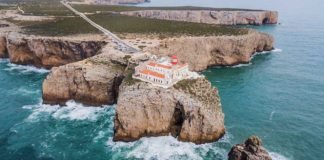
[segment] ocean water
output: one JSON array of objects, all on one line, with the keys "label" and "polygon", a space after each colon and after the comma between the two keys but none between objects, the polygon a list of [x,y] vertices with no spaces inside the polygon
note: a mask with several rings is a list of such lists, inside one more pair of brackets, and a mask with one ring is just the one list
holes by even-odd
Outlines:
[{"label": "ocean water", "polygon": [[273,35],[276,40],[276,49],[271,52],[260,53],[254,57],[250,64],[244,64],[232,67],[208,69],[203,73],[213,84],[219,88],[225,117],[227,133],[219,142],[201,145],[179,142],[170,136],[154,138],[143,138],[138,141],[130,143],[116,142],[112,141],[113,130],[114,106],[103,106],[99,108],[88,106],[69,101],[64,108],[57,105],[51,106],[42,104],[41,93],[41,85],[48,72],[44,69],[38,69],[28,66],[11,65],[7,60],[0,60],[0,159],[9,160],[23,159],[29,160],[40,159],[44,160],[99,159],[143,159],[147,160],[184,159],[202,160],[203,159],[222,160],[227,158],[227,153],[232,145],[243,142],[249,135],[257,135],[261,137],[266,148],[275,160],[322,160],[324,149],[324,38],[324,2],[320,0],[307,1],[303,0],[288,1],[270,0],[244,0],[240,1],[232,0],[152,0],[152,3],[143,5],[159,6],[184,5],[193,5],[215,7],[222,7],[274,9],[280,11],[280,25],[255,27],[249,26]]}]

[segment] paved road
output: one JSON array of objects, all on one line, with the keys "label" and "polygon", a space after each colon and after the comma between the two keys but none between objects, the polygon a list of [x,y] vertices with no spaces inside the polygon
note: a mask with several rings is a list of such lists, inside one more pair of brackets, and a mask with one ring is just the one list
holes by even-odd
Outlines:
[{"label": "paved road", "polygon": [[139,52],[139,50],[127,44],[123,41],[117,36],[108,30],[97,24],[91,20],[84,14],[76,10],[65,1],[61,1],[62,4],[73,12],[77,15],[78,15],[90,24],[102,32],[110,38],[111,38],[113,42],[117,44],[119,50],[128,53],[134,53]]}]

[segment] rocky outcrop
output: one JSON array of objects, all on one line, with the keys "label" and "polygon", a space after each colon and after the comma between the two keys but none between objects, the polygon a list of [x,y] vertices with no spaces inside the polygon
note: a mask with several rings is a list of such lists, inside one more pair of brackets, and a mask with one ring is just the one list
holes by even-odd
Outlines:
[{"label": "rocky outcrop", "polygon": [[229,66],[238,64],[243,63],[249,63],[253,55],[257,52],[265,51],[269,51],[273,49],[274,43],[273,37],[268,34],[254,31],[250,30],[248,34],[244,35],[236,36],[218,36],[196,37],[191,37],[169,38],[160,41],[158,45],[146,47],[144,50],[163,56],[174,54],[178,56],[179,60],[185,62],[189,62],[190,69],[196,71],[201,71],[211,66]]},{"label": "rocky outcrop", "polygon": [[114,138],[115,141],[133,141],[146,136],[159,136],[172,134],[175,137],[182,141],[194,142],[198,144],[215,141],[222,137],[225,133],[224,122],[224,115],[222,111],[221,105],[217,89],[212,86],[209,81],[203,78],[188,80],[184,80],[179,82],[173,87],[167,89],[159,87],[157,87],[145,82],[141,82],[130,78],[125,79],[120,87],[115,119]]},{"label": "rocky outcrop", "polygon": [[6,37],[1,35],[0,36],[0,58],[8,58],[8,56],[6,44],[7,44]]},{"label": "rocky outcrop", "polygon": [[262,142],[260,138],[256,136],[252,136],[246,140],[244,144],[238,144],[232,147],[232,148],[228,155],[228,160],[272,160],[272,159],[267,151],[262,146]]},{"label": "rocky outcrop", "polygon": [[51,73],[46,78],[43,83],[43,102],[47,104],[64,104],[69,100],[74,100],[88,105],[97,106],[111,104],[115,104],[117,101],[119,87],[123,80],[126,72],[127,66],[135,66],[131,63],[139,63],[139,61],[147,60],[148,56],[145,54],[139,54],[131,56],[117,51],[109,50],[110,51],[105,51],[101,54],[81,61],[57,67],[52,68]]},{"label": "rocky outcrop", "polygon": [[[58,66],[85,59],[98,54],[98,51],[107,43],[103,41],[72,41],[56,39],[37,37],[31,38],[13,35],[8,35],[6,39],[5,37],[0,38],[0,53],[7,53],[3,57],[9,56],[10,62],[17,64],[28,65],[33,65],[37,67],[52,68],[50,67]],[[4,49],[7,52],[3,52]]]},{"label": "rocky outcrop", "polygon": [[278,21],[278,12],[274,11],[250,10],[217,10],[212,10],[149,10],[131,11],[121,12],[121,14],[132,16],[142,17],[149,18],[166,20],[179,21],[191,22],[198,23],[215,24],[224,25],[255,25],[272,24],[276,24]]},{"label": "rocky outcrop", "polygon": [[124,77],[124,71],[126,67],[122,64],[113,62],[107,57],[103,55],[99,55],[94,57],[78,62],[73,63],[58,67],[54,67],[51,72],[46,78],[43,83],[43,99],[44,103],[49,104],[63,104],[67,101],[72,99],[85,104],[90,105],[95,105],[112,104],[116,103],[118,92],[118,88],[122,81]]}]

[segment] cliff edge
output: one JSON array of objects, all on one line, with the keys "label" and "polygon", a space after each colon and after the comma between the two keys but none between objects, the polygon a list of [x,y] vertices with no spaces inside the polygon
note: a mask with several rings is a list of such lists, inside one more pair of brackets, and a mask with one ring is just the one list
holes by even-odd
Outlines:
[{"label": "cliff edge", "polygon": [[210,36],[194,37],[188,36],[173,38],[167,38],[160,41],[155,45],[148,46],[143,50],[162,56],[166,56],[176,54],[180,61],[188,62],[191,70],[196,71],[201,71],[206,69],[212,66],[230,66],[239,64],[244,63],[249,63],[253,55],[257,52],[267,51],[271,51],[274,47],[274,38],[268,34],[250,30],[248,34],[244,35],[234,36]]},{"label": "cliff edge", "polygon": [[100,40],[77,40],[65,38],[60,38],[36,37],[18,34],[16,33],[9,34],[0,34],[0,58],[9,58],[10,62],[12,63],[24,65],[32,65],[37,67],[50,68],[82,60],[93,56],[98,54],[101,49],[107,42]]},{"label": "cliff edge", "polygon": [[121,12],[121,14],[125,15],[141,17],[148,18],[165,20],[180,21],[199,23],[213,24],[224,25],[253,25],[276,24],[278,21],[278,12],[274,11],[252,10],[232,10],[213,9],[209,10],[149,10],[129,11]]},{"label": "cliff edge", "polygon": [[125,79],[120,87],[115,119],[114,138],[115,141],[133,141],[146,136],[161,136],[170,134],[182,141],[193,142],[199,144],[215,141],[222,137],[225,133],[224,120],[224,115],[222,111],[218,90],[211,85],[209,81],[203,78],[195,79],[182,80],[172,87],[167,89],[154,86],[148,83],[128,78],[130,79]]}]

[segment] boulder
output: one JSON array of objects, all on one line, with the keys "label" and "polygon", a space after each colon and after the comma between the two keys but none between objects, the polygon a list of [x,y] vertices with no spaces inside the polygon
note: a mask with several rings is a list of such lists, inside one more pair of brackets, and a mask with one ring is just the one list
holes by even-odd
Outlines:
[{"label": "boulder", "polygon": [[256,136],[251,136],[246,140],[244,144],[238,144],[232,147],[231,151],[228,154],[228,160],[272,160],[272,159],[266,149],[262,147],[262,142],[260,138]]}]

